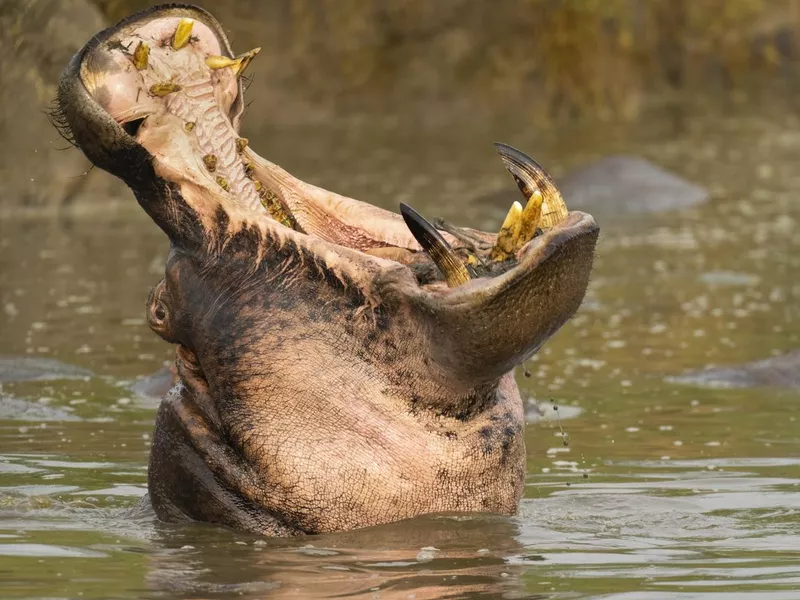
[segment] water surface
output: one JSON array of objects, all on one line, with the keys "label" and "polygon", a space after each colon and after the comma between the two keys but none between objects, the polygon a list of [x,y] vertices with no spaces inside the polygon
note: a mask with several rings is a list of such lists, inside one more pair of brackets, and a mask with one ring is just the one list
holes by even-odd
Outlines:
[{"label": "water surface", "polygon": [[[800,393],[776,388],[708,389],[669,382],[668,377],[692,369],[769,357],[800,347],[800,203],[799,199],[800,120],[782,108],[719,106],[657,113],[635,126],[520,127],[520,119],[411,126],[393,118],[265,128],[247,133],[260,152],[311,181],[390,208],[407,201],[427,215],[482,228],[496,228],[516,191],[492,152],[491,142],[501,138],[530,152],[558,174],[575,164],[615,151],[643,155],[712,190],[711,202],[693,209],[632,219],[605,217],[596,269],[584,307],[518,376],[525,397],[538,397],[546,416],[529,411],[527,492],[516,517],[437,515],[361,531],[288,540],[271,540],[207,525],[164,525],[133,509],[144,491],[155,401],[131,390],[137,379],[161,368],[174,351],[146,328],[143,310],[147,292],[162,273],[167,240],[130,199],[130,209],[48,218],[11,218],[0,221],[0,356],[27,358],[2,385],[0,420],[0,582],[3,598],[441,598],[788,599],[800,598]],[[505,186],[509,202],[482,200]]]}]

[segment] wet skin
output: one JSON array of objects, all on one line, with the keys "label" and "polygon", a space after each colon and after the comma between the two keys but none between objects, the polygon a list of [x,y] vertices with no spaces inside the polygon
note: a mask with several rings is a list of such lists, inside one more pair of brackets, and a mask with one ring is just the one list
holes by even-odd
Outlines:
[{"label": "wet skin", "polygon": [[525,460],[523,407],[511,370],[530,356],[575,313],[583,298],[590,273],[598,228],[591,215],[567,212],[549,178],[534,161],[512,149],[500,147],[504,162],[529,200],[524,212],[514,208],[500,236],[443,225],[440,233],[407,206],[400,215],[305,184],[253,152],[237,134],[243,103],[240,75],[255,53],[234,57],[220,25],[200,8],[157,7],[129,18],[96,36],[75,56],[63,75],[58,98],[60,125],[93,163],[122,179],[171,242],[165,277],[151,292],[146,311],[150,328],[176,346],[179,381],[163,400],[157,415],[149,471],[149,501],[162,520],[207,520],[268,535],[287,535],[352,529],[434,512],[455,511],[514,513],[523,490]]}]

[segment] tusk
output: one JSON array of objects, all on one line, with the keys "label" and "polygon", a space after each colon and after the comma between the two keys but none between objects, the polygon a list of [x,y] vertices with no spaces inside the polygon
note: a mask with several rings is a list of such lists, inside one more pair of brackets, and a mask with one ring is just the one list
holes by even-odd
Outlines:
[{"label": "tusk", "polygon": [[449,287],[455,287],[468,282],[471,278],[468,270],[451,248],[447,242],[437,230],[415,210],[404,203],[400,203],[400,212],[411,233],[422,248],[430,257],[443,274]]},{"label": "tusk", "polygon": [[189,43],[193,27],[194,21],[191,19],[186,18],[181,19],[174,33],[171,44],[173,49],[179,50],[186,46]]},{"label": "tusk", "polygon": [[207,66],[213,70],[231,67],[237,77],[241,75],[256,55],[261,51],[260,47],[249,51],[235,58],[213,55],[207,56],[205,60]]},{"label": "tusk", "polygon": [[142,41],[137,46],[133,55],[133,63],[137,70],[143,70],[148,67],[150,50],[149,45]]},{"label": "tusk", "polygon": [[523,208],[519,201],[514,201],[505,218],[497,237],[495,245],[491,253],[491,258],[496,261],[501,261],[505,260],[514,253],[514,240],[519,237],[519,233],[522,223]]},{"label": "tusk", "polygon": [[236,58],[237,66],[234,67],[234,72],[237,77],[241,76],[245,70],[249,65],[255,56],[260,52],[261,48],[257,47],[241,55]]},{"label": "tusk", "polygon": [[541,223],[541,227],[550,228],[562,222],[568,215],[568,208],[553,179],[540,164],[524,153],[506,144],[496,143],[496,148],[507,170],[512,174],[519,188],[526,198],[531,198],[535,190],[539,190],[543,197]]}]

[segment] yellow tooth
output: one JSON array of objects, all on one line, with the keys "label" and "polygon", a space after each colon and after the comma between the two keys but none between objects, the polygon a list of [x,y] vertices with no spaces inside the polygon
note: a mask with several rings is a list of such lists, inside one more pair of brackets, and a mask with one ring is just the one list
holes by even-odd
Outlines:
[{"label": "yellow tooth", "polygon": [[250,141],[246,138],[238,138],[236,141],[236,146],[237,152],[241,154],[245,149]]},{"label": "yellow tooth", "polygon": [[173,49],[178,50],[186,46],[190,39],[194,22],[192,19],[184,18],[179,23],[173,36],[171,44]]},{"label": "yellow tooth", "polygon": [[213,70],[229,67],[237,64],[237,60],[224,56],[210,55],[205,58],[206,65]]},{"label": "yellow tooth", "polygon": [[191,122],[186,122],[184,125],[184,129],[188,132],[189,132],[193,131],[197,123],[189,121]]},{"label": "yellow tooth", "polygon": [[518,234],[514,240],[513,247],[515,252],[533,238],[541,220],[543,209],[543,195],[537,188],[533,193],[528,201],[524,210],[521,216],[520,227]]},{"label": "yellow tooth", "polygon": [[146,43],[142,41],[137,46],[133,55],[133,62],[137,70],[143,70],[148,67],[150,48]]},{"label": "yellow tooth", "polygon": [[208,154],[203,157],[203,161],[206,167],[209,172],[214,172],[216,168],[218,159],[216,155],[212,154]]},{"label": "yellow tooth", "polygon": [[263,186],[259,192],[262,204],[274,219],[289,228],[302,232],[302,228],[300,228],[293,214],[285,209],[281,201],[275,193],[268,190]]},{"label": "yellow tooth", "polygon": [[514,251],[514,239],[518,237],[522,223],[521,219],[523,211],[522,205],[516,200],[512,205],[502,225],[494,247],[491,253],[491,258],[496,261],[500,261],[508,259]]},{"label": "yellow tooth", "polygon": [[234,72],[237,76],[241,76],[250,63],[256,55],[260,52],[261,48],[257,47],[237,57],[236,60],[237,65],[233,67]]},{"label": "yellow tooth", "polygon": [[208,67],[213,70],[231,67],[234,73],[237,77],[241,75],[256,55],[260,52],[260,48],[256,48],[235,58],[231,58],[223,56],[211,55],[207,56],[205,60]]},{"label": "yellow tooth", "polygon": [[218,176],[217,178],[216,176],[216,181],[221,188],[226,191],[228,191],[229,187],[229,185],[227,181],[224,177]]},{"label": "yellow tooth", "polygon": [[150,88],[150,94],[159,97],[163,97],[175,92],[179,91],[182,89],[180,85],[172,83],[159,83],[157,84],[153,84]]},{"label": "yellow tooth", "polygon": [[257,192],[261,192],[261,191],[263,188],[263,184],[258,180],[253,180],[254,187],[256,191]]}]

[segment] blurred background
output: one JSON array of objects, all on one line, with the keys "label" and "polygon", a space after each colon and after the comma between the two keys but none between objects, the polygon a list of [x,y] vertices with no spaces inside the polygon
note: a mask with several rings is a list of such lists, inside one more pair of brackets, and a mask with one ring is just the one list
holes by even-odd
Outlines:
[{"label": "blurred background", "polygon": [[[800,0],[507,0],[498,3],[461,0],[243,0],[197,3],[211,10],[224,24],[236,50],[262,46],[247,95],[255,106],[246,119],[247,134],[257,137],[271,127],[286,125],[331,127],[334,120],[346,130],[339,145],[369,129],[391,134],[406,127],[440,130],[489,129],[492,121],[502,120],[521,133],[580,120],[627,124],[653,123],[653,110],[686,110],[689,106],[715,112],[745,103],[755,106],[784,99],[793,112],[800,25]],[[52,100],[60,71],[71,56],[94,32],[151,3],[145,0],[4,0],[0,8],[2,38],[0,133],[13,143],[17,161],[2,160],[0,172],[4,185],[1,206],[31,207],[68,205],[82,188],[81,200],[97,187],[105,199],[107,182],[79,176],[83,166],[76,152],[60,152],[43,112]],[[540,142],[534,152],[547,156],[549,148]],[[13,164],[25,159],[26,169]]]},{"label": "blurred background", "polygon": [[155,404],[146,379],[174,356],[174,350],[150,333],[143,318],[147,291],[162,277],[167,241],[120,183],[91,165],[54,131],[46,113],[67,60],[96,32],[149,3],[142,0],[0,0],[0,538],[0,577],[5,598],[72,597],[104,598],[241,597],[395,597],[553,598],[795,599],[799,581],[800,449],[800,107],[797,97],[800,53],[800,0],[252,0],[200,2],[222,22],[236,52],[263,48],[250,68],[243,132],[258,153],[308,181],[395,211],[401,200],[434,217],[495,232],[518,193],[491,146],[495,140],[513,144],[533,156],[555,175],[570,207],[591,211],[602,227],[592,282],[581,310],[517,376],[528,411],[528,479],[518,518],[433,518],[343,536],[271,542],[212,528],[167,528],[128,512],[143,492]]}]

